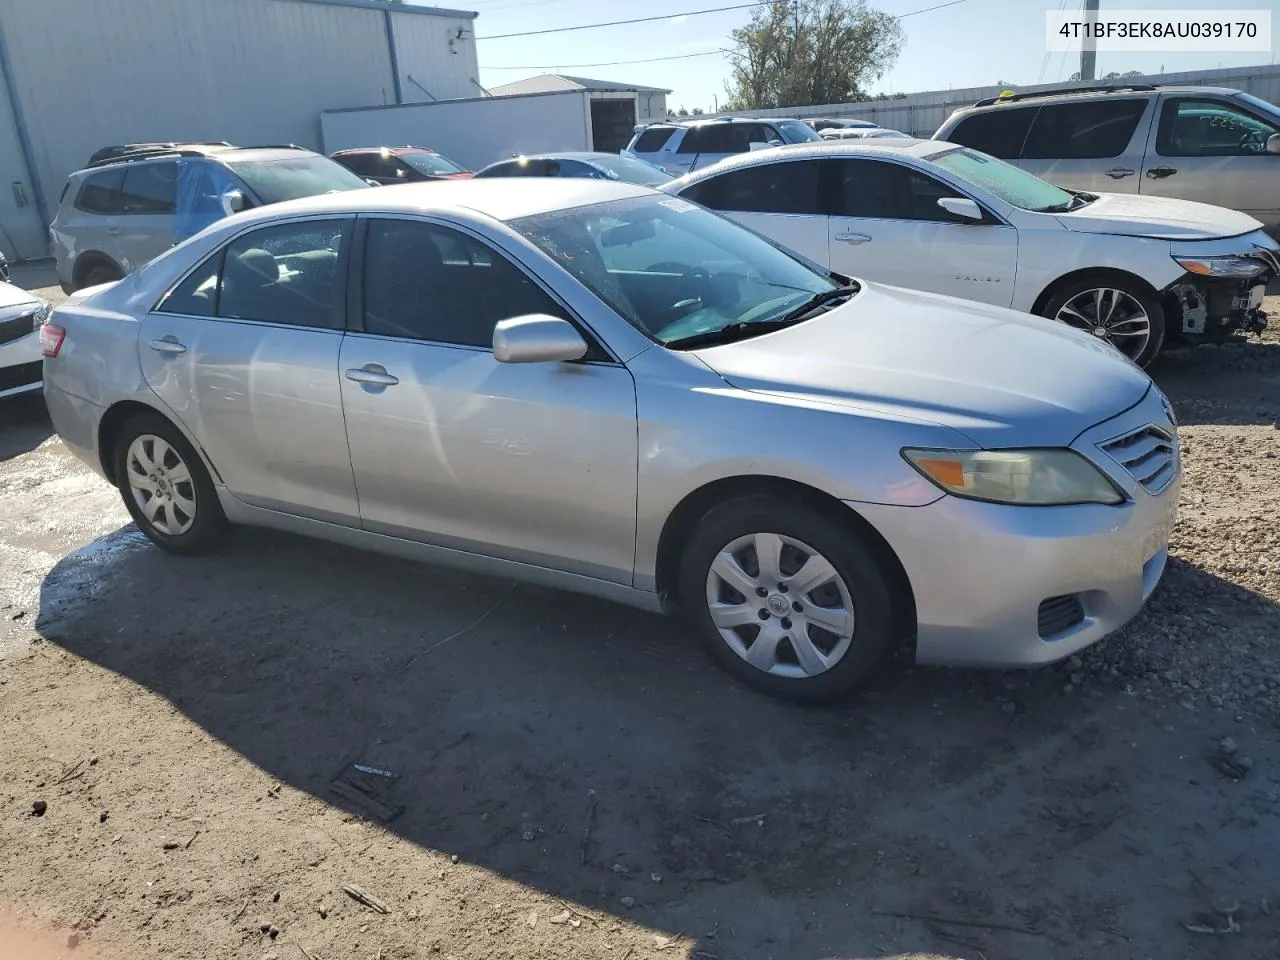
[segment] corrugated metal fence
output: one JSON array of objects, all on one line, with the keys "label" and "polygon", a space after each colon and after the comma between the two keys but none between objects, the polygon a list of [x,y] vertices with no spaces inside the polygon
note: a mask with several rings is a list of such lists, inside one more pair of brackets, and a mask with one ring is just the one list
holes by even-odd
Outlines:
[{"label": "corrugated metal fence", "polygon": [[[1008,87],[990,86],[918,93],[900,99],[819,105],[797,108],[745,111],[722,115],[745,116],[770,116],[825,117],[869,120],[888,128],[897,129],[914,136],[930,137],[951,113],[984,98],[997,96]],[[1171,73],[1130,78],[1123,82],[1177,85],[1215,86],[1236,88],[1271,102],[1280,102],[1280,64]],[[1081,86],[1078,82],[1017,86],[1018,93],[1069,88]]]}]

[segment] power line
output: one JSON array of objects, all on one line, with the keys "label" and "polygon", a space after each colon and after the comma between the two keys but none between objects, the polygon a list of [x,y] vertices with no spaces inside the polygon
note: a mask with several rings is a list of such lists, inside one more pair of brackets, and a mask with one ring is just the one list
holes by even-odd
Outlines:
[{"label": "power line", "polygon": [[662,15],[631,19],[520,32],[476,38],[479,40],[492,40],[577,31],[623,25],[628,25],[674,19],[684,17],[745,9],[770,5],[777,0],[757,0],[754,2]]},{"label": "power line", "polygon": [[594,67],[637,64],[693,58],[719,54],[724,54],[732,52],[724,49],[718,49],[702,52],[653,58],[595,63],[562,64],[526,66],[486,66],[486,70],[541,70],[587,68]]},{"label": "power line", "polygon": [[[768,6],[782,0],[758,0],[754,2],[632,19],[570,26],[512,33],[476,38],[478,40],[491,40],[533,36],[660,21],[714,13]],[[968,0],[948,0],[948,2],[893,16],[892,19],[899,20],[968,2]],[[626,61],[631,63],[650,62],[669,59],[679,59],[677,56],[648,60]],[[546,69],[542,67],[515,68],[511,67],[490,67],[489,69]],[[616,64],[594,64],[582,66],[603,66]]]}]

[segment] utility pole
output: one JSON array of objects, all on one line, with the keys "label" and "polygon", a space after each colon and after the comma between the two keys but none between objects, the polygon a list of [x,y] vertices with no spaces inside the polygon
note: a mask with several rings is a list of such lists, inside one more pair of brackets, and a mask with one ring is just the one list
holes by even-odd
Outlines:
[{"label": "utility pole", "polygon": [[[1081,82],[1090,82],[1096,79],[1096,40],[1091,36],[1086,36],[1082,41],[1080,65],[1080,76]],[[1097,23],[1099,6],[1099,0],[1084,0],[1084,8],[1086,29],[1092,29],[1093,25]]]}]

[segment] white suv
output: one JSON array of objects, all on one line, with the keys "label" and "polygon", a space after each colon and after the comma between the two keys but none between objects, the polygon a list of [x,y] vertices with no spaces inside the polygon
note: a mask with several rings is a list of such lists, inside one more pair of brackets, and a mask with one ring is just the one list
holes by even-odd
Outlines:
[{"label": "white suv", "polygon": [[820,141],[820,135],[812,126],[799,119],[735,118],[726,117],[690,123],[661,123],[638,126],[631,141],[622,153],[658,166],[675,177],[705,167],[731,156],[778,145]]},{"label": "white suv", "polygon": [[70,175],[50,230],[59,281],[66,292],[118,280],[174,245],[223,217],[243,209],[340,190],[367,187],[369,183],[332,160],[296,146],[248,148],[219,144],[150,144],[100,150],[85,169]]},{"label": "white suv", "polygon": [[840,274],[1004,306],[1049,317],[1088,331],[1145,367],[1168,339],[1192,340],[1266,328],[1266,318],[1260,308],[1267,280],[1280,273],[1279,246],[1253,217],[1224,208],[1169,198],[1065,191],[1000,160],[971,149],[939,141],[872,139],[778,148],[736,158],[667,184],[661,189],[712,208]]}]

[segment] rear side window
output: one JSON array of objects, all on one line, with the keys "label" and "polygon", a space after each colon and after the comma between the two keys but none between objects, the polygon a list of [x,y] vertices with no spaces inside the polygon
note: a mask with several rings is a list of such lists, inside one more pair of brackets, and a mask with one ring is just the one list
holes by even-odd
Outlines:
[{"label": "rear side window", "polygon": [[85,212],[104,214],[122,213],[121,190],[125,170],[117,168],[88,176],[83,183],[76,200],[76,207]]},{"label": "rear side window", "polygon": [[123,212],[127,214],[173,214],[176,204],[177,164],[173,162],[162,162],[129,167],[125,173],[121,194]]},{"label": "rear side window", "polygon": [[354,154],[335,158],[336,162],[362,177],[371,177],[377,175],[377,163],[375,157],[370,154]]},{"label": "rear side window", "polygon": [[674,127],[651,127],[641,132],[632,147],[632,151],[645,153],[656,152],[664,147],[674,132]]},{"label": "rear side window", "polygon": [[1116,157],[1123,153],[1130,142],[1147,104],[1147,99],[1101,99],[1042,106],[1032,123],[1021,154],[1023,159],[1063,159]]},{"label": "rear side window", "polygon": [[814,159],[760,165],[732,171],[691,186],[681,195],[717,211],[820,215],[825,214],[820,194],[820,163]]},{"label": "rear side window", "polygon": [[964,118],[946,138],[948,142],[963,145],[1001,159],[1018,159],[1037,108],[1016,108],[998,107]]}]

